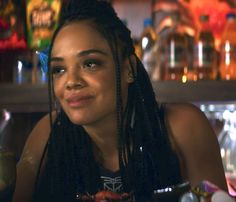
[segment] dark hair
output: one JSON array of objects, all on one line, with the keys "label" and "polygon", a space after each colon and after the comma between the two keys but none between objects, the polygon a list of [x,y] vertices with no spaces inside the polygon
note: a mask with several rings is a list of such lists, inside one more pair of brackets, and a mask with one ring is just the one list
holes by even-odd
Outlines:
[{"label": "dark hair", "polygon": [[[142,197],[151,198],[153,190],[173,184],[177,184],[180,180],[179,175],[179,170],[172,170],[178,168],[177,158],[173,158],[172,152],[166,132],[163,127],[164,123],[161,109],[157,103],[150,80],[143,65],[135,54],[132,38],[129,30],[118,17],[111,5],[105,1],[89,0],[72,0],[63,8],[59,25],[52,39],[51,47],[55,38],[62,27],[67,24],[74,21],[87,20],[102,34],[107,41],[111,49],[116,68],[116,84],[117,114],[119,145],[119,159],[123,188],[125,192],[135,191],[136,201],[141,201]],[[52,130],[45,152],[47,151],[47,161],[42,183],[50,198],[58,196],[58,198],[63,200],[74,199],[76,194],[87,192],[94,195],[101,188],[101,184],[98,166],[94,158],[91,141],[90,137],[82,127],[71,123],[69,119],[62,110],[58,115],[54,124],[51,118]],[[128,101],[123,114],[122,104],[120,78],[121,60],[125,58],[130,58],[131,54],[136,57],[137,67],[133,67],[134,82],[128,86]],[[49,70],[49,91],[52,105],[53,94],[52,89],[52,78]],[[39,188],[36,192],[36,197],[42,195]],[[49,62],[50,58],[51,46],[49,52]]]}]

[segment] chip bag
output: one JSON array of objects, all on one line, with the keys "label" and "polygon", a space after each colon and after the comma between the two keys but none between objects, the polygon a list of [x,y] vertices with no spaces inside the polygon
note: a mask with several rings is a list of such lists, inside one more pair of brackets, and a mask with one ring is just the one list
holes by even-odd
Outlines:
[{"label": "chip bag", "polygon": [[0,0],[0,51],[3,51],[11,49],[25,49],[26,47],[25,33],[24,30],[23,17],[20,11],[20,7],[17,7],[15,2],[12,0]]},{"label": "chip bag", "polygon": [[28,46],[31,48],[37,49],[41,49],[47,47],[49,44],[53,33],[57,26],[60,13],[61,5],[61,1],[59,0],[27,0],[26,6],[27,34],[27,38]]}]

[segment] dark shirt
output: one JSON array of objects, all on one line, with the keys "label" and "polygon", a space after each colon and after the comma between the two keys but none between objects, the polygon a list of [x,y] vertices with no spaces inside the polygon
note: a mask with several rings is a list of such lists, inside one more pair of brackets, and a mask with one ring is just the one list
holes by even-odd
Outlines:
[{"label": "dark shirt", "polygon": [[[71,177],[71,175],[67,173],[67,178],[63,176],[67,172],[64,169],[69,169],[67,161],[72,163],[76,160],[70,161],[70,156],[66,156],[60,161],[60,165],[63,164],[66,168],[59,170],[59,174],[56,179],[62,186],[58,187],[60,191],[56,191],[56,199],[52,199],[52,193],[58,189],[52,186],[51,176],[55,173],[54,169],[55,165],[47,165],[50,163],[46,163],[45,171],[43,173],[36,192],[36,197],[38,202],[53,201],[65,201],[64,196],[64,191],[68,196],[66,196],[66,201],[73,201],[80,198],[86,194],[88,201],[92,199],[99,193],[104,190],[119,194],[125,197],[124,193],[132,194],[132,185],[130,189],[125,189],[122,183],[120,171],[112,172],[104,168],[97,166],[92,163],[93,168],[92,173],[88,173],[92,171],[86,171],[85,174],[90,178],[95,172],[98,178],[94,178],[93,182],[99,181],[99,175],[101,183],[98,187],[97,192],[91,193],[85,192],[82,194],[77,194],[76,182],[77,182],[75,174],[68,180],[68,176]],[[147,173],[145,177],[145,180],[152,183],[150,187],[146,187],[146,184],[140,185],[136,189],[136,197],[141,198],[147,193],[154,192],[155,190],[178,184],[182,182],[179,161],[177,156],[172,150],[166,128],[165,119],[165,108],[163,104],[159,110],[161,130],[158,132],[161,133],[159,137],[150,142],[142,148],[144,151],[145,159],[147,159]],[[67,133],[65,137],[56,137],[59,135],[56,135],[52,138],[57,138],[52,141],[58,141],[59,138],[63,138],[66,143],[69,133],[75,129],[71,127],[72,128],[60,128],[57,130],[65,130]],[[62,146],[57,146],[59,152],[63,151],[63,146],[72,147],[76,140],[69,145],[67,143]],[[79,166],[83,166],[84,162],[78,162]],[[52,145],[49,144],[48,150],[52,149]],[[79,171],[80,167],[76,168],[75,173]],[[128,199],[122,201],[133,201]],[[82,153],[78,151],[79,156]],[[82,155],[88,156],[88,153]],[[84,170],[88,169],[84,166]],[[72,184],[70,179],[71,179],[74,184]],[[160,142],[160,136],[162,140]],[[90,154],[91,157],[94,154]],[[134,164],[132,168],[135,168]]]}]

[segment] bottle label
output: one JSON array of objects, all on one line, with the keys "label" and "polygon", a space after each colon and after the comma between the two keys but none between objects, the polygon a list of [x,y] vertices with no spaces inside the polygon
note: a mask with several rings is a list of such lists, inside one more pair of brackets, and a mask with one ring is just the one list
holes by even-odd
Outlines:
[{"label": "bottle label", "polygon": [[166,67],[169,68],[183,68],[187,66],[187,55],[185,47],[181,44],[176,43],[174,44],[173,42],[173,46],[171,43],[167,48],[166,53]]},{"label": "bottle label", "polygon": [[235,70],[236,64],[236,44],[232,44],[232,43],[227,42],[222,45],[221,54],[221,59],[220,70],[221,78],[227,80],[236,79],[236,68]]},{"label": "bottle label", "polygon": [[201,67],[210,68],[214,68],[216,61],[216,53],[214,47],[210,44],[206,44],[198,43],[194,48],[194,67]]},{"label": "bottle label", "polygon": [[221,55],[221,63],[224,63],[225,66],[234,66],[235,68],[236,62],[236,44],[225,43],[222,48]]}]

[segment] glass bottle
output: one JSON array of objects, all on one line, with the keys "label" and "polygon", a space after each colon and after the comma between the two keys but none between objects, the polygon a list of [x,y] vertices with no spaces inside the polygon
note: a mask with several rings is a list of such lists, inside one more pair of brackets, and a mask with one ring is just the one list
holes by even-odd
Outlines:
[{"label": "glass bottle", "polygon": [[12,139],[11,134],[7,131],[7,127],[9,123],[11,118],[11,114],[7,111],[5,110],[1,110],[0,113],[0,201],[8,202],[12,201],[13,192],[14,192],[16,176],[16,159],[14,150],[11,145],[12,143]]},{"label": "glass bottle", "polygon": [[168,34],[165,40],[164,49],[164,55],[165,59],[164,66],[164,80],[176,80],[180,81],[185,82],[187,78],[188,68],[188,57],[187,52],[188,48],[188,44],[186,36],[182,31],[181,33],[180,14],[176,13],[171,16],[173,22],[173,26],[169,33]]},{"label": "glass bottle", "polygon": [[235,107],[232,111],[232,109],[227,109],[227,107],[223,113],[224,125],[224,126],[218,138],[221,150],[221,154],[222,160],[224,167],[227,183],[229,192],[231,195],[236,196],[236,189],[235,191],[236,185],[236,114]]},{"label": "glass bottle", "polygon": [[153,22],[151,18],[147,18],[145,19],[144,20],[144,26],[143,31],[140,38],[141,55],[141,59],[147,72],[149,75],[151,77],[158,61],[156,57],[157,55],[157,35],[153,28]]},{"label": "glass bottle", "polygon": [[227,19],[224,31],[223,32],[221,42],[221,47],[220,54],[221,52],[220,65],[220,69],[221,79],[226,80],[232,80],[236,79],[236,14],[234,13],[228,13],[226,16]]},{"label": "glass bottle", "polygon": [[209,28],[209,16],[207,15],[201,15],[200,18],[201,27],[197,36],[196,39],[194,50],[194,64],[195,80],[215,80],[217,76],[217,58],[216,54],[214,36],[212,32]]},{"label": "glass bottle", "polygon": [[31,63],[27,61],[17,60],[17,61],[14,68],[13,73],[13,83],[18,84],[20,84],[31,83],[32,79],[31,76],[32,78],[32,65]]}]

